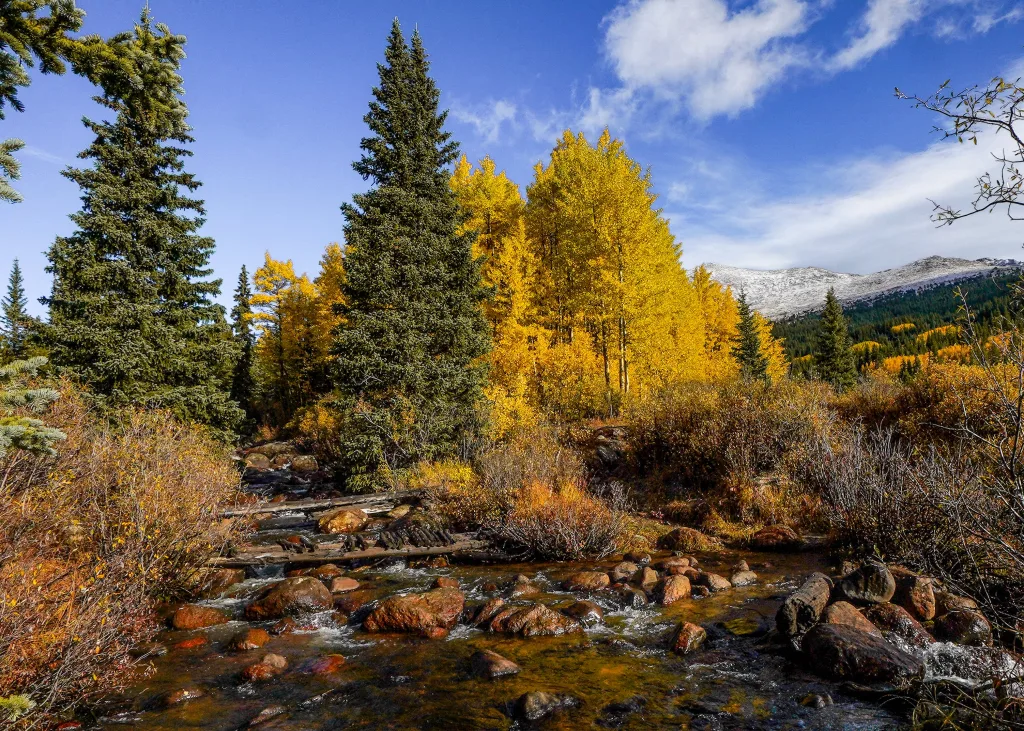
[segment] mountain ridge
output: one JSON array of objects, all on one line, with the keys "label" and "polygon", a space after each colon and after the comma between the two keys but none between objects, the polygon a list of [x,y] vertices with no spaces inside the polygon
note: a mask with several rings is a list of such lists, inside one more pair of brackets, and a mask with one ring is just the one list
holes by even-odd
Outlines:
[{"label": "mountain ridge", "polygon": [[712,263],[704,264],[713,279],[731,287],[735,293],[744,291],[751,306],[767,317],[774,319],[791,317],[821,309],[829,286],[833,287],[841,303],[846,304],[869,301],[893,293],[919,290],[1024,268],[1024,263],[1013,259],[982,258],[973,260],[935,255],[916,260],[904,265],[867,274],[849,274],[816,267],[796,267],[787,269],[759,270]]}]

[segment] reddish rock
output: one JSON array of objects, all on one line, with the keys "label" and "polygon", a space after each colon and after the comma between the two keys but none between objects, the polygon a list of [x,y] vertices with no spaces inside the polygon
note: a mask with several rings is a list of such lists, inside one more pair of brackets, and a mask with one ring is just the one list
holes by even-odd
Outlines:
[{"label": "reddish rock", "polygon": [[609,575],[606,573],[592,571],[576,572],[566,579],[562,585],[563,589],[570,591],[596,591],[607,588],[611,583]]},{"label": "reddish rock", "polygon": [[285,617],[280,620],[270,627],[269,632],[272,635],[277,635],[290,634],[298,630],[298,624],[294,618],[290,617]]},{"label": "reddish rock", "polygon": [[284,672],[288,665],[287,661],[284,657],[271,653],[267,653],[260,662],[250,665],[243,669],[242,676],[246,681],[262,681],[276,676]]},{"label": "reddish rock", "polygon": [[250,628],[235,636],[229,645],[229,649],[237,651],[248,651],[258,649],[271,640],[270,636],[268,632],[262,629],[256,628]]},{"label": "reddish rock", "polygon": [[526,637],[559,635],[582,631],[582,626],[575,620],[542,604],[536,604],[528,607],[507,607],[496,615],[488,625],[490,630],[494,632],[519,635]]},{"label": "reddish rock", "polygon": [[345,657],[339,654],[330,654],[313,660],[309,662],[303,667],[302,672],[313,675],[322,676],[330,675],[336,673],[344,666],[346,661]]},{"label": "reddish rock", "polygon": [[245,572],[241,569],[224,568],[215,570],[210,572],[205,576],[201,585],[201,592],[204,597],[214,598],[219,596],[229,588],[234,585],[245,581]]},{"label": "reddish rock", "polygon": [[764,528],[756,532],[750,539],[751,548],[762,551],[790,551],[802,549],[806,544],[803,538],[794,530],[788,526],[782,525],[772,525]]},{"label": "reddish rock", "polygon": [[540,589],[525,576],[519,575],[515,580],[508,592],[509,598],[514,599],[532,596],[540,593]]},{"label": "reddish rock", "polygon": [[377,606],[364,621],[364,629],[370,632],[414,632],[423,633],[437,627],[447,630],[455,625],[464,608],[465,598],[461,592],[455,589],[443,588],[420,594],[399,595],[390,597]]},{"label": "reddish rock", "polygon": [[498,585],[492,582],[487,582],[481,586],[482,591],[490,593],[498,590]]},{"label": "reddish rock", "polygon": [[330,512],[320,518],[318,524],[321,532],[329,534],[338,534],[359,532],[369,521],[369,517],[363,510],[352,508],[341,508]]},{"label": "reddish rock", "polygon": [[877,684],[904,688],[924,674],[924,666],[921,660],[901,650],[880,636],[864,632],[847,625],[837,624],[818,624],[809,630],[802,640],[803,655],[812,670],[823,677],[869,685]]},{"label": "reddish rock", "polygon": [[684,569],[690,566],[690,560],[684,557],[671,557],[669,558],[660,560],[653,564],[653,568],[663,572],[668,573],[673,569]]},{"label": "reddish rock", "polygon": [[520,668],[517,664],[493,651],[483,650],[474,653],[470,660],[472,670],[475,676],[490,679],[495,679],[520,673]]},{"label": "reddish rock", "polygon": [[896,588],[891,603],[901,606],[914,618],[921,621],[927,621],[933,619],[936,615],[936,604],[933,583],[930,578],[922,577],[905,569],[894,567],[890,569],[896,582]]},{"label": "reddish rock", "polygon": [[873,635],[881,635],[880,630],[855,607],[849,603],[842,600],[826,607],[821,617],[821,623],[836,625],[845,625]]},{"label": "reddish rock", "polygon": [[904,608],[894,603],[883,603],[867,607],[864,611],[864,616],[883,632],[887,638],[891,635],[897,637],[912,646],[922,648],[932,644],[934,640],[920,623]]},{"label": "reddish rock", "polygon": [[322,580],[329,580],[343,575],[344,572],[339,567],[332,563],[328,563],[306,571],[308,575],[313,576]]},{"label": "reddish rock", "polygon": [[936,638],[970,646],[991,646],[993,642],[991,625],[985,617],[979,612],[966,609],[951,611],[937,618],[934,624],[934,631]]},{"label": "reddish rock", "polygon": [[611,583],[617,583],[627,581],[639,570],[639,566],[635,563],[627,561],[623,561],[615,566],[610,573]]},{"label": "reddish rock", "polygon": [[246,619],[254,620],[265,620],[330,609],[333,605],[331,594],[320,580],[309,576],[284,579],[268,588],[252,603],[245,610]]},{"label": "reddish rock", "polygon": [[371,602],[376,598],[376,594],[372,591],[367,589],[360,589],[341,594],[334,597],[334,605],[337,610],[349,615],[354,613]]},{"label": "reddish rock", "polygon": [[935,611],[936,616],[940,616],[956,610],[978,610],[978,605],[974,600],[967,597],[957,595],[944,591],[936,591],[934,594],[936,604]]},{"label": "reddish rock", "polygon": [[423,636],[429,639],[438,640],[443,639],[448,636],[449,630],[443,627],[429,627],[423,631]]},{"label": "reddish rock", "polygon": [[712,592],[717,592],[730,589],[733,585],[726,578],[717,574],[704,572],[700,574],[697,580],[698,584],[706,587]]},{"label": "reddish rock", "polygon": [[441,576],[435,579],[432,588],[444,588],[459,589],[460,585],[457,579],[451,577]]},{"label": "reddish rock", "polygon": [[179,630],[194,630],[227,623],[230,619],[226,613],[216,608],[191,604],[183,606],[176,611],[171,620],[172,627]]},{"label": "reddish rock", "polygon": [[499,597],[490,599],[482,605],[476,613],[472,623],[475,627],[489,624],[492,619],[505,608],[505,600]]},{"label": "reddish rock", "polygon": [[204,636],[199,636],[176,643],[173,647],[174,649],[181,650],[190,650],[205,646],[210,641]]},{"label": "reddish rock", "polygon": [[685,576],[677,575],[667,577],[661,584],[659,593],[660,597],[660,603],[664,606],[668,606],[683,599],[689,599],[691,595],[691,587],[690,580]]},{"label": "reddish rock", "polygon": [[338,594],[353,591],[359,587],[360,585],[357,580],[347,577],[338,576],[330,580],[329,590],[331,594]]},{"label": "reddish rock", "polygon": [[689,622],[682,622],[677,629],[672,642],[672,651],[678,654],[687,654],[697,649],[703,644],[707,637],[705,628]]},{"label": "reddish rock", "polygon": [[660,580],[658,572],[648,566],[645,566],[637,577],[637,582],[644,590],[650,590],[654,588]]},{"label": "reddish rock", "polygon": [[575,602],[567,608],[563,610],[566,615],[576,620],[586,626],[598,623],[603,619],[603,611],[600,606],[593,602],[584,600]]}]

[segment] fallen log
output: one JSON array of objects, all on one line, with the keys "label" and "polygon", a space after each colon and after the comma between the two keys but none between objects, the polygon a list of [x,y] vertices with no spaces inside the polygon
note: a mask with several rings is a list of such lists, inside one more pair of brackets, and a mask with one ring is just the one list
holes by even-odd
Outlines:
[{"label": "fallen log", "polygon": [[798,589],[783,602],[776,615],[776,622],[779,632],[786,637],[794,637],[807,631],[817,623],[829,599],[833,585],[831,580],[822,573],[814,573]]},{"label": "fallen log", "polygon": [[350,507],[362,509],[369,514],[384,512],[383,505],[390,505],[389,510],[405,498],[417,496],[420,492],[412,490],[349,496],[325,499],[309,499],[272,503],[263,503],[224,510],[219,514],[223,517],[233,517],[282,512],[306,512],[341,507]]},{"label": "fallen log", "polygon": [[446,546],[412,547],[389,549],[379,545],[360,550],[345,550],[344,544],[321,543],[314,552],[297,553],[268,546],[264,549],[251,551],[240,551],[230,556],[217,557],[210,560],[208,566],[219,568],[239,568],[250,566],[285,564],[296,564],[309,565],[372,558],[406,557],[410,558],[451,554],[464,552],[477,551],[490,547],[490,542],[478,539],[467,534],[453,536],[455,542]]}]

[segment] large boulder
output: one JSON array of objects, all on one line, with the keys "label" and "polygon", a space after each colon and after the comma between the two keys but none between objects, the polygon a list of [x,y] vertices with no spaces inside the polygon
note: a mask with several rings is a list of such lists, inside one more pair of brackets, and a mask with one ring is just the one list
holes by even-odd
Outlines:
[{"label": "large boulder", "polygon": [[847,602],[840,601],[828,606],[822,614],[821,621],[826,624],[850,626],[870,634],[881,635],[880,630],[855,607]]},{"label": "large boulder", "polygon": [[868,633],[847,625],[837,624],[818,624],[805,634],[802,643],[802,651],[811,670],[822,677],[870,685],[882,685],[902,688],[923,675],[924,666],[921,660],[901,650],[880,636]]},{"label": "large boulder", "polygon": [[368,615],[363,624],[365,630],[371,632],[416,632],[427,635],[434,629],[450,630],[457,622],[465,606],[465,597],[460,590],[448,588],[440,588],[424,593],[392,596],[382,602]]},{"label": "large boulder", "polygon": [[488,624],[489,629],[494,632],[517,635],[525,637],[538,636],[553,636],[583,631],[581,624],[572,618],[539,603],[526,607],[507,607],[494,616]]},{"label": "large boulder", "polygon": [[772,525],[757,531],[750,539],[750,545],[753,549],[763,551],[790,551],[802,549],[806,544],[805,540],[791,528],[785,525]]},{"label": "large boulder", "polygon": [[246,607],[245,614],[246,618],[252,620],[278,619],[284,617],[331,609],[334,603],[330,592],[321,580],[308,576],[287,578],[269,587],[253,602]]},{"label": "large boulder", "polygon": [[176,611],[171,620],[172,628],[180,630],[194,630],[226,623],[231,620],[226,613],[216,608],[192,604],[182,606]]},{"label": "large boulder", "polygon": [[575,573],[568,577],[562,584],[563,589],[570,591],[596,591],[607,588],[611,582],[609,575],[603,572],[589,571],[584,571]]},{"label": "large boulder", "polygon": [[873,604],[887,602],[893,598],[896,588],[895,579],[886,566],[879,561],[869,560],[842,579],[839,586],[840,591],[843,597],[855,604]]},{"label": "large boulder", "polygon": [[831,580],[822,573],[814,573],[798,589],[783,602],[776,615],[777,628],[782,635],[790,638],[795,637],[807,631],[817,623],[829,600],[833,585]]},{"label": "large boulder", "polygon": [[691,586],[690,581],[686,576],[680,575],[676,575],[665,578],[660,586],[660,601],[663,606],[668,606],[684,599],[689,599],[691,595]]},{"label": "large boulder", "polygon": [[934,624],[934,632],[936,637],[941,640],[945,640],[968,646],[991,646],[993,641],[991,624],[980,612],[965,609],[951,611],[937,618]]},{"label": "large boulder", "polygon": [[320,518],[318,524],[321,532],[329,534],[344,534],[357,532],[363,529],[369,521],[369,516],[362,510],[355,508],[341,508],[329,512]]},{"label": "large boulder", "polygon": [[957,595],[947,591],[936,591],[934,594],[936,603],[935,612],[935,616],[940,616],[956,610],[978,610],[978,605],[974,600],[968,597]]},{"label": "large boulder", "polygon": [[259,471],[269,470],[271,467],[271,459],[265,455],[258,453],[251,453],[245,457],[245,466],[249,469]]},{"label": "large boulder", "polygon": [[920,621],[927,621],[933,619],[936,615],[936,604],[933,583],[930,578],[920,576],[906,569],[892,568],[891,572],[896,582],[896,589],[891,603],[901,606],[914,618]]},{"label": "large boulder", "polygon": [[894,603],[882,603],[867,607],[864,611],[864,616],[880,629],[887,638],[896,637],[913,647],[924,648],[935,641],[920,623],[903,607]]}]

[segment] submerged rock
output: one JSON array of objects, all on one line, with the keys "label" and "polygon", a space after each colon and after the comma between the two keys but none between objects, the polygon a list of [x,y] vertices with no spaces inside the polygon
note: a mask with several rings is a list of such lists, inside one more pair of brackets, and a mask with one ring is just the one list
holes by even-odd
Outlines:
[{"label": "submerged rock", "polygon": [[211,607],[192,604],[181,606],[174,614],[171,620],[172,628],[180,630],[191,630],[204,628],[227,623],[231,619],[224,611]]},{"label": "submerged rock", "polygon": [[284,672],[288,665],[287,661],[284,657],[272,653],[268,653],[257,663],[250,665],[243,669],[242,676],[246,681],[256,681],[265,680],[280,674]]},{"label": "submerged rock", "polygon": [[604,613],[601,607],[593,602],[584,600],[575,602],[567,608],[563,610],[565,614],[586,626],[594,625],[602,621]]},{"label": "submerged rock", "polygon": [[625,724],[629,716],[641,712],[647,704],[647,700],[644,696],[636,695],[624,701],[609,704],[602,709],[602,716],[597,722],[598,725],[605,728],[617,728]]},{"label": "submerged rock", "polygon": [[202,690],[195,688],[182,688],[171,692],[163,696],[160,703],[165,707],[171,707],[192,701],[202,697],[205,695]]},{"label": "submerged rock", "polygon": [[540,593],[540,588],[535,585],[529,578],[524,575],[518,575],[515,579],[508,592],[509,598],[513,599],[536,595]]},{"label": "submerged rock", "polygon": [[246,607],[245,614],[248,619],[257,620],[274,619],[299,614],[320,611],[332,608],[334,603],[331,594],[321,581],[309,576],[303,576],[284,579],[268,588],[253,602]]},{"label": "submerged rock", "polygon": [[390,597],[377,606],[363,622],[364,630],[371,632],[413,632],[426,633],[437,628],[449,630],[455,625],[464,608],[465,597],[460,590],[448,588],[439,588],[420,594],[399,595]]},{"label": "submerged rock", "polygon": [[672,641],[672,651],[678,654],[687,654],[699,648],[705,641],[707,637],[706,630],[701,626],[688,622],[682,622],[677,629]]},{"label": "submerged rock", "polygon": [[326,655],[315,659],[309,662],[302,668],[302,672],[312,675],[321,676],[331,675],[338,672],[346,664],[346,657],[336,653]]},{"label": "submerged rock", "polygon": [[950,641],[959,644],[973,646],[991,646],[993,641],[991,624],[980,612],[964,609],[951,611],[937,618],[934,624],[934,633],[938,639]]},{"label": "submerged rock", "polygon": [[705,573],[700,574],[696,581],[698,585],[706,587],[712,592],[724,591],[732,588],[731,582],[723,576],[713,573]]},{"label": "submerged rock", "polygon": [[566,695],[558,695],[540,691],[533,691],[524,694],[518,698],[515,704],[513,713],[514,719],[530,722],[536,722],[551,715],[560,710],[578,707],[581,703],[577,698]]},{"label": "submerged rock", "polygon": [[518,674],[521,670],[517,664],[495,652],[488,650],[482,650],[474,653],[470,660],[472,670],[475,676],[492,679]]},{"label": "submerged rock", "polygon": [[870,560],[864,562],[861,566],[842,579],[839,585],[840,593],[849,601],[860,604],[871,604],[887,602],[893,598],[896,588],[895,579],[886,566],[878,561]]},{"label": "submerged rock", "polygon": [[527,607],[507,607],[496,615],[487,626],[494,632],[519,635],[525,637],[559,635],[583,631],[579,622],[540,603]]},{"label": "submerged rock", "polygon": [[270,641],[271,638],[268,632],[259,628],[249,628],[234,637],[229,645],[229,650],[242,651],[248,651],[258,649]]},{"label": "submerged rock", "polygon": [[802,643],[803,654],[811,670],[823,677],[839,680],[846,680],[868,685],[885,685],[903,688],[912,680],[921,677],[924,671],[924,666],[921,660],[899,649],[882,637],[842,624],[819,624],[806,633]]},{"label": "submerged rock", "polygon": [[729,580],[732,585],[736,587],[749,586],[757,583],[758,577],[756,573],[748,569],[734,572]]},{"label": "submerged rock", "polygon": [[563,589],[567,591],[596,591],[607,588],[611,582],[609,575],[607,573],[591,571],[584,571],[575,573],[568,577],[562,584]]}]

